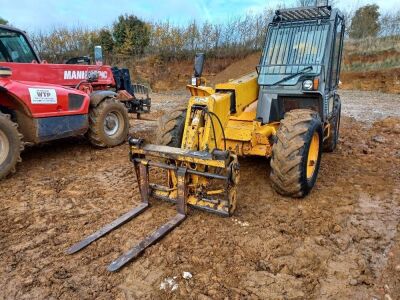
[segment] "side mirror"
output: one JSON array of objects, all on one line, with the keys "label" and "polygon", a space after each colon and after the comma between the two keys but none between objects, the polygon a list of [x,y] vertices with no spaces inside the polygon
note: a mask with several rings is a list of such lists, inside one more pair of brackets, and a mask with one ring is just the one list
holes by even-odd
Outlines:
[{"label": "side mirror", "polygon": [[95,64],[98,66],[102,66],[103,64],[103,58],[102,47],[100,46],[95,46],[94,50],[94,54]]},{"label": "side mirror", "polygon": [[194,73],[194,77],[200,77],[202,76],[205,59],[205,54],[203,53],[199,53],[195,55]]}]

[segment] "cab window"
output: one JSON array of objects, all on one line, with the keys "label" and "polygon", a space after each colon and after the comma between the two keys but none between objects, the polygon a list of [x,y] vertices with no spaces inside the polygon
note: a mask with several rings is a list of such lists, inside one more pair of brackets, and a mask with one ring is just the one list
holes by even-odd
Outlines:
[{"label": "cab window", "polygon": [[332,65],[331,82],[330,81],[331,88],[336,88],[338,84],[339,80],[340,63],[341,59],[341,53],[343,34],[342,29],[343,31],[343,25],[342,20],[339,20],[339,21],[336,28],[336,38],[335,36],[333,55]]},{"label": "cab window", "polygon": [[37,59],[26,39],[25,36],[17,32],[11,31],[0,27],[0,62],[9,62],[30,63],[33,61],[37,61]]}]

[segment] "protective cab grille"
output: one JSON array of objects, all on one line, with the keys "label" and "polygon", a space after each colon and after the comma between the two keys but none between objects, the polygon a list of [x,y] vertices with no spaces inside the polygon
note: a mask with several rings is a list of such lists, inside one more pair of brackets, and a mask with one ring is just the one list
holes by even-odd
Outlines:
[{"label": "protective cab grille", "polygon": [[278,22],[293,21],[297,21],[317,19],[329,19],[331,15],[332,10],[330,6],[325,6],[321,7],[306,7],[291,9],[287,9],[277,10],[276,13],[275,19],[274,21]]}]

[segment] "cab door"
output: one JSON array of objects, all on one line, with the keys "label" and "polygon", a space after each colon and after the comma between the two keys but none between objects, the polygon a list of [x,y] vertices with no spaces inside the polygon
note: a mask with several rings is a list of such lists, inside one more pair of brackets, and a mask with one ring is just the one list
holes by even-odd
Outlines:
[{"label": "cab door", "polygon": [[336,90],[338,86],[339,82],[340,73],[343,48],[344,26],[344,21],[341,17],[337,17],[335,28],[336,28],[334,38],[333,44],[333,48],[331,62],[331,68],[329,84],[330,91]]}]

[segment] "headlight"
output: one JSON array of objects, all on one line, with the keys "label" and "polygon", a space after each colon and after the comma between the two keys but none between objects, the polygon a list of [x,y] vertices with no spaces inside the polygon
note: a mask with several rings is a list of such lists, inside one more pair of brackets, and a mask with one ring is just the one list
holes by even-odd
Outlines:
[{"label": "headlight", "polygon": [[311,80],[305,80],[303,83],[303,89],[306,90],[313,90],[313,81]]}]

